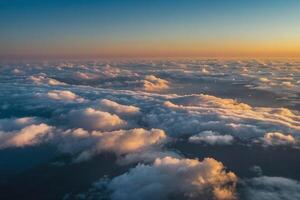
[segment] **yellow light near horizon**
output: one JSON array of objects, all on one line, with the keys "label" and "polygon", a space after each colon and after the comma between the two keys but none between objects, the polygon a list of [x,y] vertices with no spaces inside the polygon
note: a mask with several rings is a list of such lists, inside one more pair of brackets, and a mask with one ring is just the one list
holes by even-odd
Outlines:
[{"label": "yellow light near horizon", "polygon": [[92,57],[102,56],[105,57],[275,57],[300,58],[300,40],[280,40],[276,41],[264,40],[247,41],[239,40],[209,40],[205,41],[201,40],[185,40],[167,40],[158,41],[160,40],[146,41],[126,41],[116,42],[110,41],[90,43],[83,43],[80,41],[72,41],[68,44],[53,43],[45,46],[44,50],[41,50],[33,45],[30,47],[28,46],[15,54],[24,55],[47,55],[51,56]]}]

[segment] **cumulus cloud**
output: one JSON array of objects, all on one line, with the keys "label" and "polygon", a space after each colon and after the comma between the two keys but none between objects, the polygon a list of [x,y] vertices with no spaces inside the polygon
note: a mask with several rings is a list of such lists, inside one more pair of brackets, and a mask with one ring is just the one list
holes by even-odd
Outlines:
[{"label": "cumulus cloud", "polygon": [[101,150],[113,151],[119,154],[134,152],[138,150],[143,148],[148,147],[159,142],[160,142],[166,138],[164,131],[157,129],[153,129],[149,131],[146,130],[141,128],[137,128],[139,129],[132,129],[127,131],[121,130],[120,131],[100,133],[94,132],[97,136],[101,137],[101,139],[97,145],[97,148]]},{"label": "cumulus cloud", "polygon": [[25,117],[21,118],[12,118],[0,119],[0,131],[7,131],[18,130],[26,126],[31,125],[37,123],[38,123],[39,120],[35,117]]},{"label": "cumulus cloud", "polygon": [[37,145],[47,143],[57,146],[61,152],[70,153],[77,156],[75,159],[77,162],[87,160],[98,154],[105,152],[111,152],[115,154],[119,157],[119,164],[126,164],[143,161],[148,162],[152,162],[155,158],[170,155],[176,156],[176,153],[166,152],[161,149],[163,143],[167,141],[167,136],[163,130],[155,129],[148,130],[140,128],[126,130],[110,131],[92,131],[90,132],[81,128],[75,129],[74,130],[70,129],[64,131],[47,125],[42,123],[43,124],[31,125],[26,126],[20,130],[10,131],[0,131],[0,149],[11,147],[20,147]]},{"label": "cumulus cloud", "polygon": [[112,180],[108,185],[108,189],[112,191],[111,198],[114,200],[121,200],[152,199],[165,199],[177,196],[180,196],[189,199],[200,198],[231,199],[235,199],[235,186],[237,179],[236,175],[231,172],[226,172],[222,163],[210,158],[205,158],[202,162],[195,159],[180,159],[171,157],[157,158],[152,165],[147,165],[141,164],[130,170],[129,172],[114,178]]},{"label": "cumulus cloud", "polygon": [[12,73],[15,74],[21,74],[22,72],[22,70],[16,68],[12,70]]},{"label": "cumulus cloud", "polygon": [[[182,156],[177,152],[176,152],[169,150],[164,150],[166,149],[157,145],[154,145],[150,148],[144,149],[141,151],[132,152],[121,157],[119,159],[117,162],[118,164],[123,165],[134,163],[140,163],[141,161],[144,163],[152,163],[155,159],[159,158],[163,158],[168,156],[170,157],[177,158],[181,158]],[[167,139],[164,139],[159,142],[161,143],[167,141]]]},{"label": "cumulus cloud", "polygon": [[129,77],[137,75],[128,70],[117,68],[119,67],[114,67],[108,64],[105,65],[88,67],[84,66],[83,66],[77,70],[79,70],[74,73],[76,78],[79,79],[90,81],[94,80],[119,78],[120,77]]},{"label": "cumulus cloud", "polygon": [[209,72],[206,68],[202,68],[201,71],[203,74],[209,74]]},{"label": "cumulus cloud", "polygon": [[229,135],[221,135],[217,133],[210,131],[204,131],[196,135],[189,137],[189,142],[196,143],[206,143],[212,145],[228,145],[232,144],[234,140],[233,136]]},{"label": "cumulus cloud", "polygon": [[41,124],[37,125],[30,125],[25,127],[19,131],[6,132],[0,131],[0,148],[17,147],[21,147],[38,144],[45,140],[49,139],[51,127],[45,124]]},{"label": "cumulus cloud", "polygon": [[47,84],[53,86],[62,85],[66,85],[66,83],[58,81],[58,80],[51,78],[46,77],[41,75],[34,75],[36,76],[32,75],[34,76],[29,76],[28,79],[29,80],[35,83],[36,84],[40,85],[41,84]]},{"label": "cumulus cloud", "polygon": [[258,177],[247,180],[245,184],[244,194],[243,195],[245,199],[250,200],[271,200],[269,199],[276,200],[281,200],[283,199],[288,200],[292,200],[299,199],[300,197],[300,184],[298,181],[282,177],[276,177],[260,176],[262,177]]},{"label": "cumulus cloud", "polygon": [[120,156],[125,156],[119,162],[123,164],[127,164],[132,162],[143,161],[151,161],[155,159],[154,157],[158,155],[158,153],[163,156],[163,152],[159,152],[161,144],[166,141],[167,136],[164,131],[157,129],[146,130],[141,128],[137,128],[135,129],[114,131],[110,132],[106,132],[96,131],[89,132],[82,129],[68,130],[64,132],[56,138],[55,142],[58,146],[61,151],[75,154],[79,153],[78,158],[77,156],[76,161],[82,161],[90,159],[93,156],[102,152],[110,152],[114,153],[121,158]]},{"label": "cumulus cloud", "polygon": [[252,110],[251,106],[248,105],[244,103],[240,103],[235,100],[231,99],[226,99],[217,97],[210,95],[201,94],[199,95],[188,95],[180,97],[173,99],[173,104],[170,102],[165,102],[176,107],[205,107],[229,109],[236,109],[237,111],[244,110]]},{"label": "cumulus cloud", "polygon": [[63,101],[72,102],[76,101],[77,102],[82,102],[85,100],[82,98],[70,91],[64,90],[51,90],[53,91],[49,91],[47,94],[48,97],[55,100],[59,100]]},{"label": "cumulus cloud", "polygon": [[268,82],[269,82],[271,81],[267,78],[265,77],[261,77],[260,76],[259,81],[267,83]]},{"label": "cumulus cloud", "polygon": [[147,75],[144,80],[143,83],[144,90],[148,91],[152,91],[161,90],[169,88],[169,82],[163,79],[157,78],[156,76],[152,75]]},{"label": "cumulus cloud", "polygon": [[152,126],[164,129],[173,134],[188,134],[192,135],[207,130],[211,130],[217,132],[225,132],[241,139],[244,139],[263,136],[267,132],[280,131],[295,134],[299,132],[300,128],[300,116],[285,108],[253,107],[244,103],[240,103],[232,99],[224,99],[209,95],[199,94],[201,95],[174,96],[169,96],[168,100],[164,102],[162,107],[158,108],[154,108],[143,117],[144,121]]},{"label": "cumulus cloud", "polygon": [[275,93],[280,94],[291,96],[300,89],[299,84],[296,83],[300,80],[296,77],[299,72],[299,66],[297,63],[293,70],[287,66],[283,65],[279,65],[275,67],[273,65],[273,69],[268,73],[261,73],[255,74],[252,70],[252,77],[259,80],[249,87],[253,88],[270,91]]},{"label": "cumulus cloud", "polygon": [[286,135],[279,132],[268,132],[270,133],[266,133],[263,138],[263,141],[265,145],[292,145],[296,144],[296,139],[291,135]]},{"label": "cumulus cloud", "polygon": [[73,110],[68,113],[67,117],[71,126],[79,128],[83,128],[89,130],[108,130],[108,131],[121,129],[127,126],[127,122],[123,120],[117,115],[102,111],[91,108],[87,108],[85,109]]},{"label": "cumulus cloud", "polygon": [[100,99],[100,103],[101,109],[102,109],[108,112],[117,114],[122,115],[135,115],[140,113],[140,109],[138,107],[130,105],[123,105],[113,101],[106,99],[102,99],[101,101]]},{"label": "cumulus cloud", "polygon": [[[162,143],[166,138],[164,131],[156,129],[151,129],[153,130],[148,131],[144,129],[132,129],[130,130],[123,130],[111,132],[97,132],[95,131],[91,133],[93,139],[97,141],[94,147],[87,150],[83,152],[78,156],[77,161],[80,161],[90,159],[94,155],[98,153],[103,151],[112,152],[118,155],[122,155],[132,153],[136,153],[138,152],[143,153],[150,149],[148,148]],[[127,158],[128,163],[137,160],[137,155],[133,158]],[[141,156],[141,161],[146,156]]]},{"label": "cumulus cloud", "polygon": [[77,72],[76,71],[75,76],[80,79],[84,79],[89,80],[98,78],[98,76],[94,74],[91,73]]}]

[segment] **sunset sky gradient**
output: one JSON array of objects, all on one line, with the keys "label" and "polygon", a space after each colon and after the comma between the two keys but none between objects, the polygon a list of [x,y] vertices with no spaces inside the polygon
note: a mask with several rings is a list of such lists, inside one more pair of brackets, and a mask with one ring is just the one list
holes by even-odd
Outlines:
[{"label": "sunset sky gradient", "polygon": [[110,0],[91,0],[87,1],[81,0],[0,0],[0,57],[4,58],[17,57],[135,57],[300,57],[300,0],[255,0],[251,1],[239,0],[229,0],[225,1],[213,0],[208,1],[198,0],[150,0]]}]

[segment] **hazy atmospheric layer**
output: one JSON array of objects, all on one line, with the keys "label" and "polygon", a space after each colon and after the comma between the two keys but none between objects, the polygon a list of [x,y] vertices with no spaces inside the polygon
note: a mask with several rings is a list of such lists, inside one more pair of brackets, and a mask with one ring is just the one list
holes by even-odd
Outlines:
[{"label": "hazy atmospheric layer", "polygon": [[[184,59],[182,60],[111,60],[93,61],[17,62],[1,63],[0,72],[0,165],[2,178],[1,185],[3,197],[9,199],[16,199],[21,197],[51,199],[111,199],[115,200],[156,199],[196,199],[200,197],[211,199],[293,199],[300,198],[299,156],[300,110],[300,61],[290,60],[283,61],[275,60],[262,61],[252,60],[206,60]],[[35,177],[32,182],[24,181],[29,177]],[[50,174],[45,178],[44,172]],[[283,159],[288,165],[282,164]]]}]

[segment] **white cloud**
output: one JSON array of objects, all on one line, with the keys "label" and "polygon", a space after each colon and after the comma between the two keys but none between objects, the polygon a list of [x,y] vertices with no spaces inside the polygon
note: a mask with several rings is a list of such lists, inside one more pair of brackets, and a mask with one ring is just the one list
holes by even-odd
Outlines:
[{"label": "white cloud", "polygon": [[290,87],[291,88],[295,87],[295,85],[289,81],[284,81],[280,84],[285,87]]},{"label": "white cloud", "polygon": [[31,125],[37,123],[38,123],[39,120],[35,117],[25,117],[21,118],[12,118],[0,119],[0,131],[8,131],[17,130],[29,125]]},{"label": "white cloud", "polygon": [[66,153],[70,153],[76,156],[75,161],[78,162],[87,160],[98,154],[105,152],[111,152],[117,155],[119,164],[128,164],[142,161],[147,162],[152,162],[155,158],[170,155],[176,156],[176,153],[166,152],[162,150],[162,146],[167,140],[167,136],[163,130],[155,129],[147,130],[140,128],[126,130],[110,131],[89,131],[80,128],[72,130],[71,129],[64,131],[58,129],[54,130],[51,140],[45,141],[57,146],[59,150]]},{"label": "white cloud", "polygon": [[280,200],[284,199],[285,200],[293,200],[300,199],[300,184],[298,181],[282,177],[275,177],[261,176],[263,177],[258,177],[247,180],[245,185],[244,194],[244,198],[247,200]]},{"label": "white cloud", "polygon": [[55,100],[59,100],[63,101],[72,102],[76,101],[77,102],[82,102],[85,100],[82,98],[70,91],[64,90],[51,90],[53,91],[49,91],[47,94],[48,97]]},{"label": "white cloud", "polygon": [[[96,154],[100,153],[104,151],[112,152],[118,155],[122,155],[126,154],[135,153],[142,154],[140,155],[133,155],[129,157],[125,158],[124,162],[134,162],[138,160],[142,160],[151,154],[150,150],[151,151],[159,149],[158,145],[165,141],[166,135],[163,130],[155,129],[147,130],[140,128],[139,129],[123,130],[116,131],[110,132],[102,132],[94,131],[88,136],[95,141],[95,145],[82,152],[77,159],[79,161],[86,160]],[[153,148],[156,146],[158,148]]]},{"label": "white cloud", "polygon": [[260,76],[259,81],[267,83],[271,81],[267,78],[265,77],[261,77]]},{"label": "white cloud", "polygon": [[286,135],[279,132],[268,132],[270,133],[266,133],[263,138],[263,141],[265,145],[292,145],[296,144],[296,139],[291,135]]},{"label": "white cloud", "polygon": [[[177,152],[165,150],[164,148],[158,148],[161,146],[155,145],[154,145],[147,149],[144,149],[141,151],[132,152],[123,156],[118,159],[117,163],[121,165],[126,165],[132,163],[140,163],[141,161],[144,163],[152,163],[155,159],[159,158],[163,158],[168,156],[170,157],[177,158],[181,158],[181,154],[180,156]],[[157,144],[165,142],[167,139],[161,139]]]},{"label": "white cloud", "polygon": [[267,132],[272,132],[276,131],[285,132],[289,132],[294,135],[300,131],[300,117],[292,111],[284,108],[253,107],[243,103],[239,103],[232,99],[224,99],[208,95],[199,94],[201,95],[189,95],[185,96],[173,95],[169,95],[163,106],[154,108],[143,117],[144,122],[150,126],[160,128],[165,130],[169,133],[174,135],[179,134],[196,134],[202,131],[209,130],[216,132],[225,132],[241,139],[258,138],[262,136]]},{"label": "white cloud", "polygon": [[234,140],[233,136],[229,135],[221,135],[217,133],[210,131],[204,131],[196,135],[189,137],[189,142],[196,143],[206,143],[212,145],[228,145],[232,144]]},{"label": "white cloud", "polygon": [[144,80],[143,83],[144,90],[148,91],[152,91],[161,90],[169,88],[169,82],[163,79],[158,78],[153,75],[147,75]]},{"label": "white cloud", "polygon": [[45,140],[49,139],[51,127],[45,124],[40,124],[38,125],[30,125],[25,127],[19,131],[7,132],[1,132],[0,130],[0,148],[17,147],[21,147],[31,145],[35,145],[40,143]]},{"label": "white cloud", "polygon": [[201,71],[203,74],[209,74],[210,73],[209,70],[205,69],[207,68],[202,68]]},{"label": "white cloud", "polygon": [[222,163],[210,158],[206,158],[201,162],[195,159],[181,159],[169,157],[157,158],[152,165],[145,165],[141,164],[130,170],[129,172],[114,178],[109,184],[108,187],[112,192],[111,198],[114,200],[122,200],[153,199],[157,200],[162,199],[167,199],[167,197],[180,196],[187,198],[205,198],[226,199],[233,199],[235,196],[235,186],[237,179],[236,175],[231,172],[226,172]]},{"label": "white cloud", "polygon": [[106,112],[100,110],[96,110],[92,108],[87,108],[85,109],[73,110],[68,113],[70,114],[67,115],[70,125],[74,127],[87,129],[88,130],[103,130],[107,131],[116,130],[123,128],[127,126],[127,122],[123,120],[118,116],[117,115]]},{"label": "white cloud", "polygon": [[97,148],[101,150],[113,151],[119,154],[134,152],[140,149],[150,146],[159,142],[160,142],[166,138],[164,131],[157,129],[151,129],[150,131],[140,128],[137,129],[133,129],[125,131],[123,130],[112,132],[107,132],[103,133],[101,132],[97,132],[91,133],[101,138],[100,142],[97,144]]},{"label": "white cloud", "polygon": [[100,103],[101,109],[102,109],[108,112],[123,115],[135,115],[140,113],[140,109],[138,107],[130,105],[123,105],[113,101],[106,99],[102,99],[101,101],[100,99]]},{"label": "white cloud", "polygon": [[90,132],[80,128],[74,130],[70,129],[64,131],[47,125],[42,123],[37,125],[29,125],[19,130],[12,131],[8,132],[0,131],[0,148],[17,147],[32,146],[47,143],[57,146],[59,150],[66,153],[70,153],[76,156],[75,161],[82,161],[90,159],[95,155],[100,154],[103,152],[111,152],[117,155],[119,159],[118,164],[128,164],[142,161],[147,162],[151,162],[157,158],[169,155],[177,156],[175,153],[162,151],[162,144],[167,141],[167,136],[163,130],[156,129],[146,130],[141,128],[137,128],[128,130],[108,131],[92,131]]},{"label": "white cloud", "polygon": [[35,76],[30,76],[29,75],[28,80],[30,80],[36,84],[40,85],[41,84],[47,84],[52,86],[65,85],[67,84],[62,82],[61,82],[55,79],[46,77],[41,75],[37,75]]},{"label": "white cloud", "polygon": [[91,73],[77,72],[76,71],[75,75],[77,78],[89,80],[98,78],[98,76],[94,74]]}]

